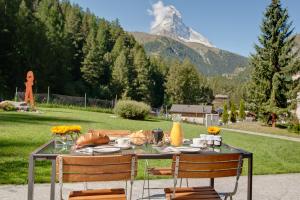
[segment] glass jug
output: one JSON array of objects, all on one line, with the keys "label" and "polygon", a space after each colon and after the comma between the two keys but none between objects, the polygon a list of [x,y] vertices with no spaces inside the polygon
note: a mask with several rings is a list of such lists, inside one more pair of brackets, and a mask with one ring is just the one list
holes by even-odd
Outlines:
[{"label": "glass jug", "polygon": [[177,147],[182,145],[183,143],[184,136],[183,133],[180,121],[181,121],[181,115],[175,115],[172,117],[173,121],[173,126],[171,130],[170,137],[170,142],[172,146],[176,146]]}]

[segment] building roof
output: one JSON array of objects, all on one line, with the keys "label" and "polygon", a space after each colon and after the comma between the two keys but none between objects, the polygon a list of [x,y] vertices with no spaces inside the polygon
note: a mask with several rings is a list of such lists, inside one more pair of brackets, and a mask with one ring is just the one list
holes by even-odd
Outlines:
[{"label": "building roof", "polygon": [[177,113],[211,113],[212,111],[212,106],[204,105],[191,105],[177,104],[173,104],[170,110],[170,112]]}]

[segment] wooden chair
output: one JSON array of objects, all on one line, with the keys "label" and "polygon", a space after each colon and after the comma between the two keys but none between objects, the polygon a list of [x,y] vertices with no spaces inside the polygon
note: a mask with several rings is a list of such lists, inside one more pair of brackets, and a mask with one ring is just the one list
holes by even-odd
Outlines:
[{"label": "wooden chair", "polygon": [[[167,199],[175,199],[181,200],[186,199],[217,200],[221,200],[220,196],[224,196],[225,200],[229,197],[232,199],[232,196],[236,193],[238,185],[238,181],[241,173],[242,165],[242,156],[239,154],[226,154],[214,155],[192,154],[181,154],[173,156],[172,171],[174,179],[174,188],[165,188],[165,191]],[[236,176],[236,180],[233,192],[223,193],[217,193],[214,188],[209,186],[203,187],[198,187],[176,188],[177,184],[177,178],[210,178],[229,177],[232,176]]]},{"label": "wooden chair", "polygon": [[90,190],[74,191],[69,194],[69,200],[98,200],[102,199],[109,200],[121,199],[126,200],[127,186],[127,180],[130,180],[130,191],[129,200],[132,196],[132,189],[133,181],[136,176],[137,172],[137,159],[135,155],[126,155],[104,156],[78,156],[62,155],[57,157],[57,163],[59,186],[60,186],[59,195],[60,200],[63,200],[62,193],[63,182],[81,182],[104,181],[113,181],[126,180],[126,194],[124,188],[112,189],[96,189]]},{"label": "wooden chair", "polygon": [[[147,190],[148,192],[148,199],[150,199],[150,190],[153,189],[163,189],[161,188],[151,188],[150,185],[150,175],[153,176],[172,176],[172,167],[162,167],[150,166],[148,160],[145,161],[144,177],[143,186],[142,199],[144,199],[144,191]],[[148,141],[153,140],[152,135],[152,131],[146,131],[146,136],[147,134]],[[164,137],[168,137],[170,136],[170,132],[164,132]],[[182,179],[180,179],[180,188],[182,184]],[[186,179],[186,184],[188,188],[188,179]],[[146,180],[147,182],[147,188],[146,185]],[[150,138],[152,139],[149,139]]]}]

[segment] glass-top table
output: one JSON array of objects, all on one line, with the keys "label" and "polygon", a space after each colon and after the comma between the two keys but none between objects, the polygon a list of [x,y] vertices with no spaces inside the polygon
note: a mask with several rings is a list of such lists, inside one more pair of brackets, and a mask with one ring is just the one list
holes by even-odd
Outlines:
[{"label": "glass-top table", "polygon": [[[56,161],[56,157],[63,154],[72,155],[81,155],[72,150],[71,146],[59,148],[55,147],[55,143],[53,139],[40,147],[30,154],[29,160],[28,179],[28,200],[33,200],[34,182],[34,174],[35,160],[52,160],[51,186],[50,193],[50,200],[54,200],[55,198]],[[248,181],[247,200],[252,200],[252,184],[253,162],[253,156],[251,152],[248,152],[242,149],[236,148],[229,145],[223,143],[220,147],[209,147],[201,150],[196,153],[203,154],[220,154],[241,153],[244,159],[248,159]],[[157,147],[150,144],[145,144],[140,146],[134,146],[134,148],[129,149],[110,154],[108,155],[129,154],[136,154],[139,159],[172,159],[174,153],[168,152],[164,152],[161,150],[167,146]],[[214,184],[214,179],[210,179],[210,184],[213,188]],[[91,155],[102,155],[104,154],[94,153]],[[186,144],[183,146],[187,146],[190,144]]]}]

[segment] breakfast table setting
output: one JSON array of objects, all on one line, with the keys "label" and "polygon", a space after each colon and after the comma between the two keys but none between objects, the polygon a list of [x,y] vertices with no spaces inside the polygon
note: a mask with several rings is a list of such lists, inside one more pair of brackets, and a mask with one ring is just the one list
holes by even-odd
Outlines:
[{"label": "breakfast table setting", "polygon": [[[223,142],[222,136],[218,133],[222,130],[218,127],[207,127],[207,133],[200,133],[194,138],[184,138],[182,127],[180,122],[173,122],[173,126],[170,132],[157,128],[150,130],[140,130],[136,131],[124,130],[90,130],[84,134],[80,134],[81,126],[57,126],[52,128],[53,138],[30,154],[29,158],[28,179],[28,200],[33,200],[34,186],[34,169],[36,160],[51,160],[52,164],[50,194],[50,200],[55,200],[56,158],[59,155],[82,155],[86,156],[101,155],[116,155],[135,154],[138,159],[172,159],[173,155],[182,153],[195,154],[221,154],[240,153],[244,159],[248,159],[248,178],[247,199],[252,200],[252,187],[253,157],[252,153],[239,148],[233,147]],[[210,186],[215,186],[213,177],[210,181]]]}]

